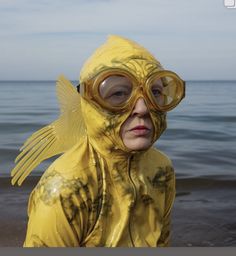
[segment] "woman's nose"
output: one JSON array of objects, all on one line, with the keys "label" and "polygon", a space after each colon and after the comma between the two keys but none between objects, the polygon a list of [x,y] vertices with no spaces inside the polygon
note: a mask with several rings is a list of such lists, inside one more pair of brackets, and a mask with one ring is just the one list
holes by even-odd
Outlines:
[{"label": "woman's nose", "polygon": [[141,116],[145,115],[149,112],[145,101],[143,98],[138,98],[133,109],[132,114],[133,115],[137,115]]}]

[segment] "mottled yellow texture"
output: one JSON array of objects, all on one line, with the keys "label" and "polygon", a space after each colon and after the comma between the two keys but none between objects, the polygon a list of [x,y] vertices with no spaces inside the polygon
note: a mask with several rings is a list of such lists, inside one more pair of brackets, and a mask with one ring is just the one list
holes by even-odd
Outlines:
[{"label": "mottled yellow texture", "polygon": [[43,176],[40,182],[31,195],[29,207],[29,221],[26,240],[24,246],[29,247],[36,247],[47,246],[51,247],[66,246],[70,247],[77,246],[99,246],[114,247],[118,246],[127,247],[167,246],[170,238],[170,212],[175,195],[175,179],[173,169],[170,161],[164,154],[152,148],[146,152],[126,157],[112,155],[102,156],[92,148],[87,138],[86,139],[58,159],[54,163]]},{"label": "mottled yellow texture", "polygon": [[[55,153],[64,152],[46,171],[38,184],[31,194],[28,207],[29,221],[24,246],[31,247],[86,246],[127,247],[168,246],[170,239],[170,215],[175,195],[175,180],[174,171],[170,160],[165,154],[151,147],[143,151],[133,151],[125,147],[120,134],[121,126],[130,115],[132,111],[132,105],[121,113],[115,113],[102,109],[99,104],[86,98],[86,94],[92,89],[91,82],[100,72],[117,68],[133,75],[140,83],[153,73],[163,69],[158,61],[145,49],[132,41],[116,36],[111,36],[106,43],[97,50],[85,64],[82,69],[80,78],[81,82],[82,97],[77,98],[73,96],[75,103],[68,111],[66,100],[62,96],[63,108],[60,124],[53,124],[44,138],[47,142],[48,136],[55,138],[56,143],[60,142],[63,147],[56,147]],[[156,141],[166,128],[166,114],[150,109],[150,116],[154,129],[152,143]],[[71,129],[67,125],[65,134],[59,135],[66,123],[71,124]],[[61,91],[66,91],[69,85]],[[80,126],[80,132],[76,132]]]},{"label": "mottled yellow texture", "polygon": [[82,68],[80,75],[80,82],[82,83],[90,79],[100,72],[112,68],[120,68],[129,72],[136,76],[140,79],[147,76],[154,70],[161,70],[163,69],[159,61],[148,51],[146,49],[135,42],[125,38],[114,35],[109,36],[107,41],[94,52],[91,57],[87,60]]}]

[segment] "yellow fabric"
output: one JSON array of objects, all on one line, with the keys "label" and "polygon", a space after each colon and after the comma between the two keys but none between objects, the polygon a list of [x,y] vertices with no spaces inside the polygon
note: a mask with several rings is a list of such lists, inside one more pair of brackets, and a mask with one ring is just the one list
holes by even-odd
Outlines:
[{"label": "yellow fabric", "polygon": [[[165,246],[169,244],[170,232],[170,214],[175,195],[175,179],[172,165],[167,156],[152,147],[144,151],[132,151],[124,146],[120,133],[120,128],[132,111],[133,105],[121,114],[105,111],[95,102],[90,101],[86,97],[86,92],[91,89],[89,81],[101,71],[116,68],[123,69],[131,73],[140,81],[145,80],[153,71],[162,69],[160,63],[144,48],[129,40],[113,35],[87,62],[81,71],[82,95],[79,106],[82,116],[78,116],[84,130],[79,139],[75,136],[75,145],[69,149],[53,163],[44,174],[31,195],[28,208],[29,220],[24,246],[47,246],[51,247],[62,246],[105,246],[110,247],[121,246],[126,247]],[[154,128],[154,132],[152,142],[155,142],[166,128],[166,114],[155,112],[150,110],[150,115]],[[60,142],[66,144],[66,136],[70,137],[76,134],[75,128],[70,135],[68,131]],[[69,114],[65,118],[76,117]],[[57,133],[54,133],[58,142]]]},{"label": "yellow fabric", "polygon": [[125,247],[168,246],[170,235],[170,210],[172,206],[175,194],[175,181],[173,169],[170,161],[164,154],[152,148],[146,152],[131,156],[127,158],[119,156],[102,157],[92,148],[87,137],[85,140],[77,145],[54,162],[43,176],[41,180],[31,195],[29,207],[29,220],[27,234],[24,246],[29,247],[36,247],[47,246],[52,247],[65,246],[69,247],[78,246],[102,246],[111,247],[120,246]]},{"label": "yellow fabric", "polygon": [[[92,90],[92,84],[88,82],[103,71],[108,71],[118,68],[132,74],[141,85],[154,72],[163,69],[160,64],[146,49],[132,41],[118,36],[110,36],[105,44],[99,47],[91,57],[87,61],[82,68],[80,77],[82,94],[86,98],[87,94],[91,94]],[[98,152],[107,151],[105,154],[115,150],[117,154],[123,154],[131,151],[125,147],[120,136],[120,128],[123,123],[131,113],[136,101],[133,102],[128,106],[126,111],[119,114],[105,111],[97,103],[81,99],[81,105],[84,122],[87,129],[86,130],[93,145]],[[155,142],[166,128],[166,117],[165,113],[160,113],[151,109],[147,101],[145,102],[150,110],[150,114],[154,127],[153,143]],[[140,95],[140,93],[137,94],[136,100]]]},{"label": "yellow fabric", "polygon": [[83,83],[91,79],[100,72],[104,70],[108,70],[111,68],[120,68],[129,72],[135,76],[141,82],[143,78],[150,74],[154,71],[163,69],[159,61],[148,51],[143,47],[133,41],[127,39],[116,35],[111,35],[105,43],[97,49],[91,57],[87,60],[82,68],[80,75],[80,82]]}]

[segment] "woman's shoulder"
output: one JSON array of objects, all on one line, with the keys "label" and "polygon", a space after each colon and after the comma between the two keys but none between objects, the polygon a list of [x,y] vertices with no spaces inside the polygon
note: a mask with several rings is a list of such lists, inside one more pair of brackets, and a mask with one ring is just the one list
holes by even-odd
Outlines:
[{"label": "woman's shoulder", "polygon": [[46,199],[49,198],[51,201],[54,198],[63,197],[67,197],[67,196],[75,193],[76,194],[83,190],[88,191],[90,184],[95,185],[96,177],[93,170],[94,166],[88,154],[90,154],[83,149],[84,145],[78,144],[62,155],[54,161],[44,173],[41,178],[35,189],[40,196]]},{"label": "woman's shoulder", "polygon": [[40,199],[44,201],[46,204],[50,204],[59,199],[65,199],[70,197],[81,192],[81,190],[87,190],[88,183],[86,183],[86,181],[80,177],[69,177],[58,172],[54,169],[49,172],[46,172],[41,178],[35,189],[35,191]]},{"label": "woman's shoulder", "polygon": [[148,158],[149,161],[153,163],[157,163],[159,165],[164,167],[167,166],[172,166],[172,162],[170,158],[163,152],[158,149],[157,149],[153,147],[149,149],[146,153],[144,157],[147,158]]},{"label": "woman's shoulder", "polygon": [[50,166],[46,171],[45,174],[48,174],[52,172],[56,172],[57,174],[62,176],[67,179],[72,179],[76,177],[79,178],[85,178],[87,174],[88,176],[89,174],[91,169],[94,165],[92,159],[90,150],[86,140],[82,140],[74,146],[56,159]]}]

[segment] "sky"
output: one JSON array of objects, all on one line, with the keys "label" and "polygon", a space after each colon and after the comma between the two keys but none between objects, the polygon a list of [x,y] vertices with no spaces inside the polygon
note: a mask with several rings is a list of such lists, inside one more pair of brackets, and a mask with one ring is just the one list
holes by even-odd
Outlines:
[{"label": "sky", "polygon": [[59,0],[55,1],[45,0],[0,0],[0,80],[56,80],[61,73],[71,80],[78,80],[81,67],[87,58],[92,54],[95,49],[105,42],[108,35],[113,34],[122,36],[132,39],[145,47],[161,62],[164,67],[177,73],[185,80],[236,80],[236,8],[225,8],[225,2],[234,2],[234,0],[97,0]]}]

